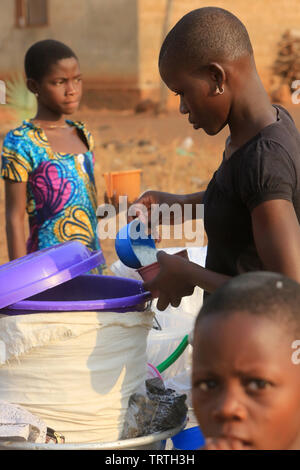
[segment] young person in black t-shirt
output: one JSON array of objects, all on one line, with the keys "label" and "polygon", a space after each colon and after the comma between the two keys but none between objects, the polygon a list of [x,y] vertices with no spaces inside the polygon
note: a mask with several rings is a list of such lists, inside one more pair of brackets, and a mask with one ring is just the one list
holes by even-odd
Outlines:
[{"label": "young person in black t-shirt", "polygon": [[192,391],[193,407],[197,420],[206,440],[204,450],[300,450],[300,349],[299,345],[300,331],[299,305],[300,301],[300,284],[278,273],[260,272],[252,272],[237,276],[222,286],[207,299],[198,316],[195,324],[193,344]]},{"label": "young person in black t-shirt", "polygon": [[280,106],[272,106],[256,70],[251,43],[245,26],[231,13],[220,8],[208,7],[195,10],[184,16],[167,35],[160,51],[159,68],[162,79],[173,92],[180,96],[180,112],[186,115],[195,129],[203,129],[208,135],[215,135],[228,124],[231,133],[226,142],[223,161],[204,192],[185,195],[176,195],[154,191],[146,191],[137,201],[150,209],[152,204],[192,204],[194,208],[199,204],[204,204],[204,224],[208,239],[206,269],[179,257],[172,256],[162,252],[158,253],[160,272],[153,281],[144,285],[151,291],[160,290],[158,308],[162,310],[170,303],[174,306],[178,306],[183,296],[191,294],[196,285],[211,293],[231,277],[250,270],[266,270],[282,273],[300,283],[300,136],[289,113]]}]

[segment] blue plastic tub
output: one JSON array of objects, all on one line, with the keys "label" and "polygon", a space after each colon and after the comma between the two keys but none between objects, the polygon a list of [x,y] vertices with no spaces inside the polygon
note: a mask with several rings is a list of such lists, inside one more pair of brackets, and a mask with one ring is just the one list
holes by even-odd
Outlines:
[{"label": "blue plastic tub", "polygon": [[174,448],[180,450],[196,450],[201,447],[205,444],[205,440],[203,435],[199,427],[195,426],[196,427],[189,428],[182,431],[176,435],[171,438],[173,443]]}]

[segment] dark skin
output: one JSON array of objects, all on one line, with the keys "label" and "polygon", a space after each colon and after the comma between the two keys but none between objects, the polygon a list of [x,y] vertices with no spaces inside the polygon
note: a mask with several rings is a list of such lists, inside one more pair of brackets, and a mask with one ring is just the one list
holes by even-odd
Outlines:
[{"label": "dark skin", "polygon": [[200,427],[206,438],[205,450],[287,450],[300,449],[300,412],[299,407],[300,391],[300,379],[299,366],[292,363],[292,343],[295,338],[295,333],[290,325],[265,317],[246,313],[234,312],[227,315],[221,313],[206,316],[197,325],[194,332],[193,351],[192,396],[194,411]]},{"label": "dark skin", "polygon": [[[230,158],[232,154],[265,127],[275,122],[277,118],[276,110],[272,106],[257,73],[253,57],[246,56],[234,61],[225,60],[210,63],[207,67],[197,68],[196,72],[185,64],[179,64],[170,57],[165,57],[160,65],[160,74],[167,86],[176,94],[180,96],[180,112],[188,117],[189,121],[196,130],[201,128],[209,135],[215,135],[228,124],[230,132],[225,148],[225,158]],[[271,200],[258,205],[251,213],[252,227],[256,248],[265,270],[281,273],[300,283],[300,228],[292,202],[282,200]],[[145,284],[145,288],[153,292],[159,290],[158,309],[163,310],[169,305],[178,306],[182,297],[190,294],[196,285],[212,293],[230,278],[228,276],[213,272],[179,258],[162,252],[157,254],[161,269],[157,277]],[[191,203],[194,207],[202,202],[204,192],[179,196],[147,190],[136,202],[145,205],[150,212],[151,204]],[[225,90],[221,95],[217,90]]]},{"label": "dark skin", "polygon": [[[88,145],[83,135],[79,134],[76,128],[67,125],[65,121],[66,117],[72,114],[78,109],[82,94],[82,81],[81,74],[78,62],[73,56],[59,61],[50,67],[47,74],[38,82],[31,79],[27,80],[27,85],[30,91],[37,94],[38,106],[37,114],[32,122],[43,129],[45,136],[54,152],[63,153],[85,153],[88,149]],[[9,259],[12,260],[20,257],[26,255],[26,245],[25,238],[24,223],[26,208],[26,182],[15,183],[9,180],[5,180],[6,218],[6,228]]]}]

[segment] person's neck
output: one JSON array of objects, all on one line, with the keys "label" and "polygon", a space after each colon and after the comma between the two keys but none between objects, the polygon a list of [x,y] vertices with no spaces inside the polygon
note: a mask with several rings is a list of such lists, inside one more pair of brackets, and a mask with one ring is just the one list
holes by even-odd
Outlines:
[{"label": "person's neck", "polygon": [[257,74],[254,74],[251,81],[245,81],[246,85],[239,96],[237,101],[233,103],[230,113],[228,123],[230,130],[230,143],[234,148],[238,148],[260,132],[265,127],[277,121],[277,113],[276,111],[270,102],[269,98]]},{"label": "person's neck", "polygon": [[61,114],[55,113],[48,109],[39,106],[37,112],[36,116],[32,119],[34,122],[38,122],[43,124],[47,126],[47,125],[51,126],[57,126],[57,127],[66,125],[65,118],[63,114]]}]

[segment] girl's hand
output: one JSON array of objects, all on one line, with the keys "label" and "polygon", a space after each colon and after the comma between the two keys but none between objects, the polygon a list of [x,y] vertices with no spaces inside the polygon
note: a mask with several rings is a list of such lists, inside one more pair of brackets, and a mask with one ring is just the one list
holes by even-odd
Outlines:
[{"label": "girl's hand", "polygon": [[[129,222],[138,217],[155,239],[160,240],[158,229],[159,225],[172,225],[176,223],[183,223],[183,207],[185,199],[185,195],[179,195],[156,191],[146,191],[135,201],[133,205],[129,207],[128,214],[128,222]],[[177,203],[177,212],[169,209]],[[178,214],[176,218],[174,217],[175,213]]]},{"label": "girl's hand", "polygon": [[152,281],[144,283],[145,290],[154,292],[158,290],[160,293],[157,305],[158,310],[165,310],[170,303],[174,307],[178,307],[181,301],[182,297],[192,295],[194,290],[195,284],[193,280],[194,275],[193,270],[194,263],[189,262],[188,260],[176,255],[169,255],[162,251],[159,251],[157,255],[157,259],[160,265],[160,272]]}]

